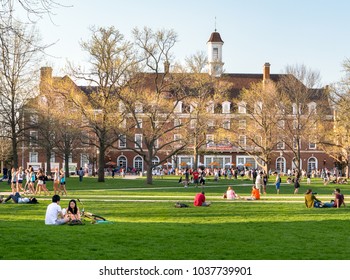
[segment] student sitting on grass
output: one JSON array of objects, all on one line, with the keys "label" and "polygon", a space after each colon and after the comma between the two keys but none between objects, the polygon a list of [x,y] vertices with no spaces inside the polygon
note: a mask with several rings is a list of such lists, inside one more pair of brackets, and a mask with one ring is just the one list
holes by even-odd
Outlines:
[{"label": "student sitting on grass", "polygon": [[324,207],[331,207],[340,208],[343,204],[345,208],[346,206],[344,200],[344,196],[341,192],[339,188],[338,188],[334,190],[335,199],[328,203],[324,203],[323,206]]},{"label": "student sitting on grass", "polygon": [[45,224],[48,225],[61,225],[66,223],[69,222],[69,218],[64,216],[64,214],[62,212],[60,204],[60,196],[58,195],[54,195],[52,198],[52,203],[48,205],[46,212],[45,220]]},{"label": "student sitting on grass", "polygon": [[205,201],[205,194],[203,190],[201,193],[196,194],[195,198],[194,199],[194,206],[210,206],[210,203],[206,202]]},{"label": "student sitting on grass", "polygon": [[229,199],[232,200],[236,199],[240,199],[240,198],[235,192],[232,188],[233,187],[229,186],[226,192],[225,194],[224,192],[223,198]]},{"label": "student sitting on grass", "polygon": [[258,188],[254,185],[253,184],[252,189],[251,196],[247,198],[244,199],[246,200],[260,200],[260,192]]},{"label": "student sitting on grass", "polygon": [[316,198],[315,193],[312,192],[312,189],[308,189],[306,193],[305,194],[305,204],[307,208],[311,208],[315,207],[318,208],[323,207],[323,203],[319,200]]}]

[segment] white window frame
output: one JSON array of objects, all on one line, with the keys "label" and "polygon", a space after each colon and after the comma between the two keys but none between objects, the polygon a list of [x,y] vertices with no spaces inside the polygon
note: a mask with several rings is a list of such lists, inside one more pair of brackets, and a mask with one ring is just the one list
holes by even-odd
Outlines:
[{"label": "white window frame", "polygon": [[246,143],[247,145],[246,140],[246,135],[239,135],[239,143],[240,147],[246,147]]},{"label": "white window frame", "polygon": [[144,135],[140,134],[135,134],[135,139],[134,137],[135,141],[135,148],[139,148],[141,147],[142,149],[142,139],[143,141],[142,136]]},{"label": "white window frame", "polygon": [[38,131],[30,131],[29,142],[29,146],[33,147],[37,147],[38,145]]},{"label": "white window frame", "polygon": [[230,108],[231,102],[227,101],[224,101],[222,104],[222,113],[225,114],[229,114],[230,112]]},{"label": "white window frame", "polygon": [[182,113],[183,109],[183,103],[184,102],[180,101],[177,103],[177,105],[175,101],[174,105],[175,103],[176,105],[174,109],[174,112],[177,113]]},{"label": "white window frame", "polygon": [[[29,152],[29,162],[33,162],[37,163],[39,158],[37,157],[39,157],[38,152]],[[32,159],[36,159],[35,161]]]},{"label": "white window frame", "polygon": [[119,136],[118,145],[119,148],[126,148],[126,135],[123,134]]},{"label": "white window frame", "polygon": [[214,107],[215,109],[214,102],[209,102],[207,105],[206,111],[208,112],[206,113],[214,113]]},{"label": "white window frame", "polygon": [[244,102],[239,102],[238,105],[238,113],[241,114],[246,114],[247,110],[246,109],[246,103]]}]

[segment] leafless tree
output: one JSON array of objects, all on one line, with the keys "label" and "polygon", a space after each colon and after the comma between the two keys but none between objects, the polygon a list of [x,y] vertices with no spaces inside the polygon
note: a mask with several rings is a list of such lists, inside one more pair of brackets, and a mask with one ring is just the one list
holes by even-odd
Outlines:
[{"label": "leafless tree", "polygon": [[40,62],[42,47],[37,47],[39,39],[36,31],[33,27],[30,31],[24,26],[20,24],[16,24],[15,29],[8,29],[3,31],[0,37],[0,105],[1,129],[7,132],[6,134],[12,143],[12,148],[13,166],[18,167],[18,143],[23,140],[23,109],[28,100],[34,96],[37,92],[37,66]]}]

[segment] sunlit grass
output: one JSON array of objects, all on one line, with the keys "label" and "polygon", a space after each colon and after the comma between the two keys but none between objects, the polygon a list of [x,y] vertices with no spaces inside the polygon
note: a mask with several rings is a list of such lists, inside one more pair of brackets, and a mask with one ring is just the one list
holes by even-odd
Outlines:
[{"label": "sunlit grass", "polygon": [[[250,192],[251,181],[246,180],[235,182],[222,180],[219,182],[209,181],[204,189],[208,198],[213,204],[209,207],[192,207],[193,195],[202,189],[191,187],[186,189],[177,183],[178,178],[156,179],[154,185],[146,186],[144,180],[107,179],[105,183],[97,183],[96,179],[84,178],[83,183],[79,183],[77,178],[70,178],[67,183],[68,197],[62,197],[61,206],[66,207],[69,199],[79,197],[84,203],[85,210],[101,215],[110,220],[110,224],[92,225],[87,220],[84,226],[44,226],[45,209],[50,202],[50,197],[40,196],[38,205],[21,205],[10,203],[0,205],[0,229],[1,243],[7,245],[0,255],[0,259],[128,259],[132,260],[139,259],[349,259],[350,247],[344,245],[335,255],[333,250],[340,244],[349,244],[349,239],[347,231],[350,217],[348,208],[334,209],[306,209],[303,203],[303,192],[309,187],[303,183],[299,195],[293,195],[294,186],[282,184],[280,196],[276,194],[272,181],[268,188],[268,195],[260,201],[253,202],[241,201],[226,201],[222,199],[222,194],[230,183],[240,195],[248,196]],[[335,185],[323,186],[321,180],[314,180],[311,186],[319,195],[322,200],[330,200]],[[174,201],[181,201],[189,204],[190,208],[174,208]],[[339,185],[347,199],[350,192],[350,185]],[[1,192],[10,190],[5,182],[0,187]]]}]

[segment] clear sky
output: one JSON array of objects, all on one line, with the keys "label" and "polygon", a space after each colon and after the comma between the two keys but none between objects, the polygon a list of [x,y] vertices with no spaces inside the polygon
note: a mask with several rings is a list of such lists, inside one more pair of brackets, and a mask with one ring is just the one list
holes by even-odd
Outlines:
[{"label": "clear sky", "polygon": [[58,8],[52,22],[47,19],[40,21],[38,27],[44,42],[58,42],[47,51],[55,57],[47,57],[47,65],[54,66],[54,74],[63,74],[61,70],[68,60],[78,64],[85,64],[88,55],[82,51],[79,44],[80,40],[88,40],[90,35],[89,26],[114,26],[131,41],[131,30],[135,27],[141,28],[148,26],[155,30],[164,28],[173,29],[177,32],[179,40],[173,51],[176,60],[182,62],[186,56],[190,56],[198,51],[207,51],[206,43],[214,30],[216,16],[216,27],[224,42],[223,53],[224,68],[227,73],[261,73],[263,64],[267,62],[271,62],[271,73],[281,73],[287,65],[304,64],[311,69],[320,72],[323,85],[339,81],[343,75],[342,70],[342,63],[346,58],[350,58],[350,1],[344,0],[193,0],[179,0],[173,1],[152,0],[56,0],[60,3],[73,6],[71,8]]}]

